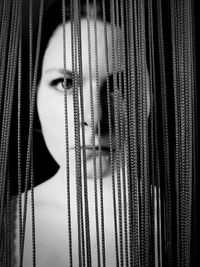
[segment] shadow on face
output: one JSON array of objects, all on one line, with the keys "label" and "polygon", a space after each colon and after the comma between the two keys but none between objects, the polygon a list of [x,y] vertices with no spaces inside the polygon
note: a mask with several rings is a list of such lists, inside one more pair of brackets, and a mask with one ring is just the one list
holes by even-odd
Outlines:
[{"label": "shadow on face", "polygon": [[[38,87],[37,104],[38,112],[44,138],[48,149],[53,157],[60,166],[65,168],[66,156],[66,132],[65,125],[67,117],[67,134],[70,154],[75,153],[76,137],[78,131],[82,137],[82,124],[84,126],[86,154],[88,173],[93,172],[93,154],[99,161],[98,143],[100,134],[101,138],[103,169],[104,175],[108,174],[110,169],[110,155],[109,128],[112,129],[113,151],[115,150],[114,122],[114,94],[118,95],[121,99],[121,109],[123,110],[124,101],[122,92],[114,90],[114,70],[113,66],[116,66],[117,83],[120,79],[120,75],[123,76],[123,64],[121,59],[119,64],[113,56],[113,51],[118,45],[122,51],[121,41],[118,42],[117,37],[112,38],[112,31],[111,24],[107,23],[107,50],[106,47],[104,25],[102,21],[97,21],[97,36],[95,36],[94,25],[93,21],[90,21],[90,34],[88,34],[88,24],[86,19],[81,19],[81,37],[82,57],[80,62],[78,56],[75,66],[82,64],[82,71],[77,71],[76,75],[77,79],[81,80],[81,84],[77,84],[76,90],[73,85],[74,67],[72,63],[74,46],[72,48],[71,31],[71,25],[69,21],[65,26],[66,36],[65,45],[66,65],[64,69],[63,32],[63,26],[61,25],[56,29],[51,38],[48,45],[43,59],[41,80]],[[77,121],[77,112],[81,113],[80,97],[82,93],[83,99],[83,117],[79,113]],[[74,97],[75,90],[79,94],[79,103],[75,104]],[[149,112],[149,88],[148,90],[148,114]],[[66,104],[67,114],[65,108],[65,94],[67,99]],[[97,49],[95,49],[95,40],[97,44]],[[95,146],[95,152],[91,149]],[[116,56],[118,51],[114,51]],[[80,142],[81,147],[84,145]],[[64,85],[64,77],[66,79]]]}]

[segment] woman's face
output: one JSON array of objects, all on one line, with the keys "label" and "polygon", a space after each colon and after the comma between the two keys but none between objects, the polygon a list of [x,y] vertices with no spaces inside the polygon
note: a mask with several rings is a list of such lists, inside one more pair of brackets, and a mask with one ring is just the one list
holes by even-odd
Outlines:
[{"label": "woman's face", "polygon": [[[37,106],[43,134],[47,147],[54,158],[61,168],[65,167],[66,157],[65,124],[64,83],[64,69],[63,34],[63,27],[59,26],[55,31],[48,44],[43,60],[41,80],[38,87]],[[82,82],[84,110],[84,121],[81,121],[81,114],[80,117],[80,136],[82,137],[82,125],[84,123],[87,166],[88,177],[92,177],[93,173],[93,165],[92,146],[93,134],[91,104],[91,86],[92,84],[94,119],[95,146],[96,148],[96,157],[97,164],[99,160],[98,149],[98,108],[96,78],[95,36],[94,31],[94,23],[90,21],[90,40],[91,48],[90,52],[91,60],[91,74],[89,69],[88,34],[88,26],[86,18],[81,20],[82,64]],[[101,131],[102,161],[103,167],[103,175],[105,176],[110,174],[109,138],[107,93],[106,78],[106,50],[104,34],[104,25],[102,21],[97,21],[98,66],[100,104],[99,108]],[[67,98],[68,131],[70,166],[74,165],[75,143],[74,110],[73,99],[72,76],[72,55],[71,32],[71,25],[68,21],[66,24],[66,74]],[[111,26],[108,22],[107,29],[108,57],[110,82],[112,83],[113,67],[113,46]],[[113,112],[113,101],[114,97],[113,88],[111,88],[111,109]],[[121,71],[119,68],[118,72],[122,71],[123,67],[121,62]],[[149,105],[149,92],[148,94],[148,107]],[[117,39],[113,41],[117,44]],[[115,150],[115,143],[113,148]]]}]

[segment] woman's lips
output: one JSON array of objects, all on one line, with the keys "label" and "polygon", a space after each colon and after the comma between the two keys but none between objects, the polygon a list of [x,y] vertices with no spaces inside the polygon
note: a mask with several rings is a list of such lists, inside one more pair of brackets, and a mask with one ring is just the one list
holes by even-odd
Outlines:
[{"label": "woman's lips", "polygon": [[[89,160],[93,158],[94,157],[99,157],[101,155],[102,157],[106,157],[108,159],[110,158],[110,154],[112,150],[113,154],[115,151],[115,149],[113,149],[111,150],[110,147],[102,147],[100,148],[96,146],[96,147],[89,146],[85,146],[86,159]],[[75,146],[74,148],[69,149],[71,150],[75,150]],[[81,151],[83,148],[84,147],[81,147]]]},{"label": "woman's lips", "polygon": [[95,148],[91,147],[85,147],[86,151],[91,151],[92,154],[93,152],[96,153],[96,152],[99,153],[100,151],[105,152],[110,152],[110,149],[106,147],[107,148],[103,147],[99,148],[100,147],[93,147]]},{"label": "woman's lips", "polygon": [[111,150],[110,147],[99,147],[101,148],[97,147],[92,148],[94,147],[85,147],[86,150],[90,151],[94,151],[101,152],[99,151],[110,153],[111,151],[113,152],[116,150],[114,149]]},{"label": "woman's lips", "polygon": [[109,159],[110,155],[110,147],[100,147],[102,148],[96,147],[85,147],[86,151],[87,159],[90,159],[94,157],[94,156],[98,156],[96,157],[100,156],[101,153],[101,156],[106,157],[108,157]]},{"label": "woman's lips", "polygon": [[[95,146],[95,147],[90,146],[86,146],[84,147],[80,147],[81,149],[85,148],[85,150],[87,150],[91,151],[89,150],[94,151],[101,151],[99,150],[103,151],[107,151],[110,152],[111,151],[110,147],[99,147]],[[71,147],[73,148],[70,148],[70,150],[75,150],[75,147]],[[115,150],[116,149],[112,149],[113,153]]]},{"label": "woman's lips", "polygon": [[[103,176],[107,177],[110,173],[111,171],[111,158],[112,156],[110,152],[110,147],[101,147],[101,149],[98,148],[100,147],[95,146],[94,148],[91,146],[85,146],[85,153],[87,165],[87,175],[88,179],[90,178],[94,178],[94,161],[92,160],[95,160],[96,164],[98,177],[100,177],[100,172],[99,167],[101,166],[102,169],[101,169]],[[75,147],[71,148],[71,150],[73,151],[73,155],[75,152]],[[115,151],[113,148],[113,153],[114,155]],[[100,159],[102,160],[101,165],[100,164]],[[83,150],[83,147],[80,147],[81,150]]]}]

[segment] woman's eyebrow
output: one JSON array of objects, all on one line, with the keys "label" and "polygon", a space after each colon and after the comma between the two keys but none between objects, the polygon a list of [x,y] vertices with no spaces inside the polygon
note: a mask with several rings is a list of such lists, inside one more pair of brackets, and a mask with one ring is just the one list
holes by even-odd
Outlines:
[{"label": "woman's eyebrow", "polygon": [[65,74],[68,75],[72,75],[72,71],[61,68],[58,68],[54,67],[49,69],[48,69],[44,72],[47,73],[53,73],[54,72],[65,75]]}]

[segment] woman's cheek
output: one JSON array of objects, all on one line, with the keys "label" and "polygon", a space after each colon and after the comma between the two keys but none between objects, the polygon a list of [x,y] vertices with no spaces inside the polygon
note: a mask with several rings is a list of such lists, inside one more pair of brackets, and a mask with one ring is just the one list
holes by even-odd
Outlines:
[{"label": "woman's cheek", "polygon": [[50,92],[46,90],[41,90],[38,94],[37,105],[38,103],[38,110],[39,118],[41,123],[42,131],[44,138],[45,142],[50,153],[59,165],[60,165],[63,160],[64,149],[65,145],[65,137],[64,114],[64,101],[50,91]]}]

